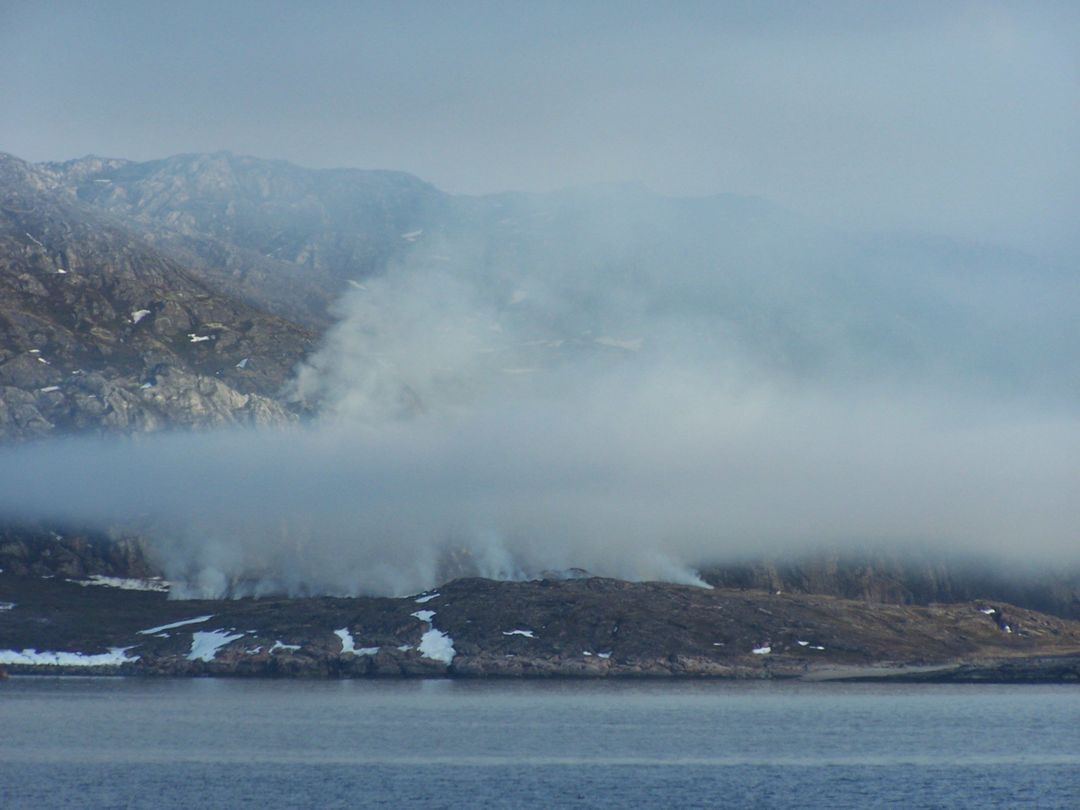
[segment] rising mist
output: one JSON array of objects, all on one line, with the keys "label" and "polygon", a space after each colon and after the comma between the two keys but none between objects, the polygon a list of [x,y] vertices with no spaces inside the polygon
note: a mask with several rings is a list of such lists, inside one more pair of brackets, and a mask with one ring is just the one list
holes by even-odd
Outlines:
[{"label": "rising mist", "polygon": [[576,566],[607,576],[695,583],[700,565],[762,553],[803,554],[822,548],[859,550],[915,548],[1038,561],[1074,561],[1080,485],[1075,336],[1067,302],[1075,282],[1023,256],[948,243],[909,242],[819,228],[754,199],[676,201],[631,187],[501,200],[498,220],[466,220],[419,237],[411,256],[377,276],[358,280],[336,307],[337,323],[296,374],[288,395],[318,416],[300,429],[133,437],[125,440],[65,439],[6,450],[0,462],[0,513],[145,532],[179,595],[412,593],[464,573],[516,579]]}]

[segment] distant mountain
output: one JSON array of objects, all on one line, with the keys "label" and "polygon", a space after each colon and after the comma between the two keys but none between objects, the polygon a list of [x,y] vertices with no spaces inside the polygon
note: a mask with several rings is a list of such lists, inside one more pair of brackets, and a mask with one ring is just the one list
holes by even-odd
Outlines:
[{"label": "distant mountain", "polygon": [[67,195],[50,174],[4,154],[0,158],[0,438],[29,438],[56,432],[153,430],[167,427],[283,423],[296,418],[274,397],[312,343],[313,335],[303,327],[261,311],[208,284],[143,239],[136,231]]}]

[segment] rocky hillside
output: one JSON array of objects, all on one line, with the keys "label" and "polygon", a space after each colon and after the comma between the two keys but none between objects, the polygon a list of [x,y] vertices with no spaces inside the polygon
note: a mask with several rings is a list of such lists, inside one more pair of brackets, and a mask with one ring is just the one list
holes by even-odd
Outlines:
[{"label": "rocky hillside", "polygon": [[138,163],[92,157],[37,167],[53,187],[85,204],[126,222],[156,247],[180,261],[204,279],[258,307],[317,329],[329,324],[328,306],[346,288],[347,282],[368,276],[408,250],[418,235],[444,217],[450,198],[417,178],[401,172],[350,170],[307,170],[285,162],[218,153],[177,156],[161,160]]},{"label": "rocky hillside", "polygon": [[295,418],[276,395],[313,342],[312,333],[294,323],[259,310],[221,291],[162,253],[129,228],[58,191],[48,174],[13,157],[0,155],[0,440],[25,439],[58,433],[151,431],[169,427],[204,427],[241,424],[282,424]]}]

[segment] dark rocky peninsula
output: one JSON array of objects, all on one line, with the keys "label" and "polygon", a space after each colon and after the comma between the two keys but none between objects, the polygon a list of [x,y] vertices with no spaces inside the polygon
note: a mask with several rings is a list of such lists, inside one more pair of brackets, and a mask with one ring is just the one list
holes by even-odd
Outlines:
[{"label": "dark rocky peninsula", "polygon": [[0,663],[14,674],[94,673],[134,675],[304,677],[337,678],[387,676],[524,677],[676,677],[935,680],[1071,682],[1080,680],[1080,623],[1004,604],[980,602],[919,606],[877,604],[818,595],[731,589],[709,589],[654,582],[634,583],[602,578],[509,582],[461,578],[430,592],[403,598],[275,598],[214,601],[170,600],[165,590],[126,590],[123,581],[47,579],[0,574]]}]

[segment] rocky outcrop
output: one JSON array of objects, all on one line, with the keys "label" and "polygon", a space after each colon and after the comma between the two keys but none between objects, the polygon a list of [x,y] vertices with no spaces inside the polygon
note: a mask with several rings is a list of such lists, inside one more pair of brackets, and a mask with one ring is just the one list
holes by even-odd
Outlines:
[{"label": "rocky outcrop", "polygon": [[17,672],[93,671],[156,675],[343,677],[446,675],[462,677],[625,677],[842,678],[895,677],[949,679],[1070,680],[1080,669],[1080,624],[1002,604],[970,603],[921,607],[871,604],[827,597],[699,588],[658,583],[632,583],[600,578],[506,582],[476,579],[457,580],[425,594],[404,598],[332,598],[195,601],[168,600],[163,593],[85,587],[60,579],[41,580],[4,574],[0,576],[0,600],[11,608],[0,611],[0,663]]}]

